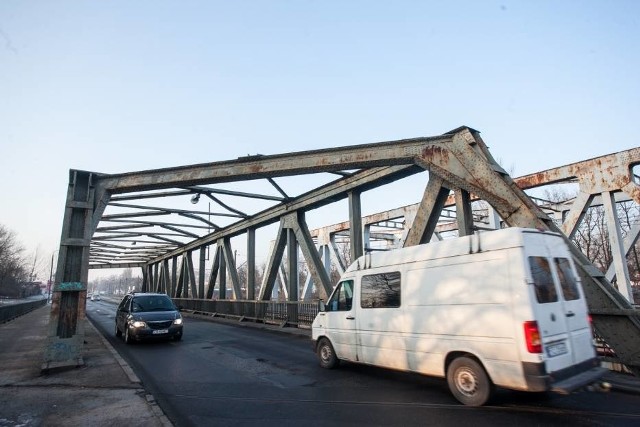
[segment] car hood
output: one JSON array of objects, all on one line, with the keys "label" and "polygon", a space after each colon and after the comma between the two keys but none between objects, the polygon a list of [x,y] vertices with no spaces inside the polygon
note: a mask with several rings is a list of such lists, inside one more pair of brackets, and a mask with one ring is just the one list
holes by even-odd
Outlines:
[{"label": "car hood", "polygon": [[132,316],[134,320],[149,321],[174,320],[180,317],[179,313],[175,311],[159,311],[155,312],[149,312],[133,313]]}]

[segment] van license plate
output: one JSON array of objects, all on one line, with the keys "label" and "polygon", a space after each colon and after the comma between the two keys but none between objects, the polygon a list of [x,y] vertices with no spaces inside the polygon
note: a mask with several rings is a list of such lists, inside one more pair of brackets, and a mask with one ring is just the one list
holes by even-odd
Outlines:
[{"label": "van license plate", "polygon": [[546,348],[547,354],[549,357],[553,357],[568,353],[568,350],[565,342],[558,342],[548,345]]},{"label": "van license plate", "polygon": [[163,329],[161,330],[153,330],[152,334],[167,334],[168,332],[168,330],[167,329]]}]

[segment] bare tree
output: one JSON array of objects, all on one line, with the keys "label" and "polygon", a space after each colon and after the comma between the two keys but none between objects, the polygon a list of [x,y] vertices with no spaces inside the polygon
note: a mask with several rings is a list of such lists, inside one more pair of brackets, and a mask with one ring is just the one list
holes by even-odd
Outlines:
[{"label": "bare tree", "polygon": [[574,242],[593,264],[603,272],[607,269],[611,262],[612,258],[608,232],[604,210],[602,206],[588,208],[574,238]]},{"label": "bare tree", "polygon": [[[349,242],[337,242],[336,246],[338,254],[337,254],[342,260],[345,266],[348,266],[351,262],[351,250]],[[337,284],[340,278],[340,273],[335,263],[332,261],[331,266],[330,277],[331,283],[333,287]]]},{"label": "bare tree", "polygon": [[[613,260],[611,244],[604,206],[592,206],[586,210],[585,214],[574,236],[574,243],[598,269],[604,272],[608,269]],[[619,222],[622,236],[626,237],[633,228],[640,220],[640,206],[631,200],[614,204]],[[640,299],[640,242],[636,242],[631,249],[627,257],[627,263],[634,293]],[[576,197],[576,193],[569,192],[564,189],[558,187],[545,191],[547,200],[557,203],[561,203]]]},{"label": "bare tree", "polygon": [[42,269],[42,261],[39,257],[39,249],[41,248],[37,247],[33,254],[33,261],[30,268],[29,277],[29,282],[33,282]]},{"label": "bare tree", "polygon": [[21,297],[20,284],[27,281],[28,275],[26,266],[26,262],[23,256],[24,249],[17,240],[15,233],[4,226],[0,224],[0,295],[16,297]]},{"label": "bare tree", "polygon": [[[640,221],[640,206],[632,202],[624,202],[619,204],[618,211],[621,215],[620,218],[624,235],[626,236],[629,231]],[[628,256],[628,266],[631,280],[636,283],[640,282],[640,262],[639,247],[640,243],[637,242],[632,248]]]}]

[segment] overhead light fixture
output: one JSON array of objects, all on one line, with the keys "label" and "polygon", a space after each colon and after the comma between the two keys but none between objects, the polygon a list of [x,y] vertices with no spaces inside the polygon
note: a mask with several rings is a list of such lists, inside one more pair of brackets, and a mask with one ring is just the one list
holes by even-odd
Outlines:
[{"label": "overhead light fixture", "polygon": [[192,196],[191,200],[190,200],[192,204],[197,204],[199,201],[200,197],[200,193],[197,193],[193,196]]}]

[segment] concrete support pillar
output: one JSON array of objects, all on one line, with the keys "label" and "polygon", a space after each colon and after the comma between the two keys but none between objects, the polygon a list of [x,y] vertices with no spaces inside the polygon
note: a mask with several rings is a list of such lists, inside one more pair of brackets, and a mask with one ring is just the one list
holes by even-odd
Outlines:
[{"label": "concrete support pillar", "polygon": [[93,175],[89,172],[71,171],[66,202],[58,261],[53,291],[48,337],[45,349],[42,370],[46,372],[51,369],[70,368],[83,365],[84,324],[88,275],[90,241],[93,234],[94,188],[92,182]]}]

